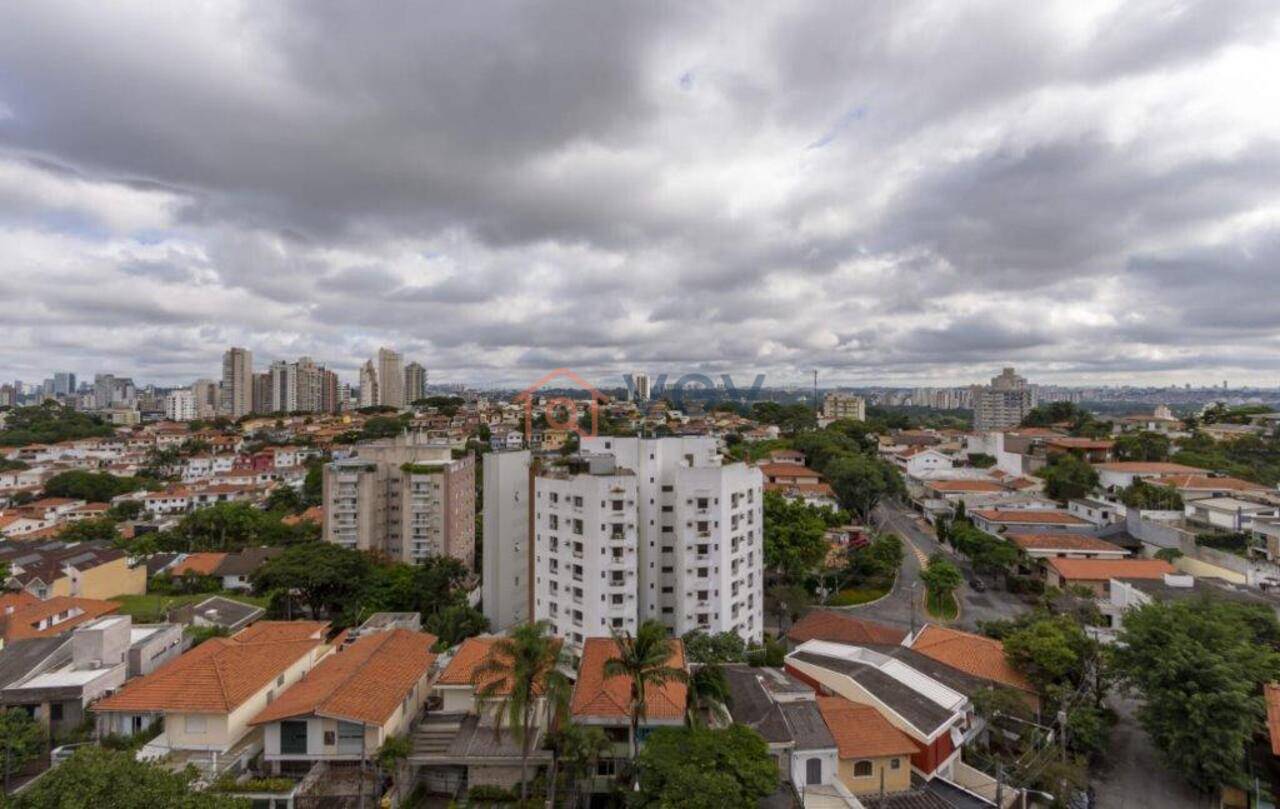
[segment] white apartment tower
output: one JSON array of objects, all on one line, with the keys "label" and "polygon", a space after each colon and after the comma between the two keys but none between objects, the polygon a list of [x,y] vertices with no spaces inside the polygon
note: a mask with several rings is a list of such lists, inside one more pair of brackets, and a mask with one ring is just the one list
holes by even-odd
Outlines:
[{"label": "white apartment tower", "polygon": [[404,394],[404,371],[402,355],[390,349],[384,347],[379,349],[377,358],[378,388],[379,395],[377,403],[381,405],[397,408],[403,408],[406,404]]},{"label": "white apartment tower", "polygon": [[176,390],[167,395],[164,401],[166,419],[172,421],[185,422],[197,419],[197,407],[196,396],[192,389],[187,388]]},{"label": "white apartment tower", "polygon": [[232,347],[223,354],[221,401],[223,412],[234,419],[249,414],[252,410],[253,375],[252,368],[252,352],[244,348]]},{"label": "white apartment tower", "polygon": [[511,464],[497,480],[516,491],[486,492],[485,589],[515,588],[521,560],[516,549],[528,547],[528,540],[520,541],[518,498],[533,495],[525,536],[532,536],[533,559],[524,568],[522,593],[532,596],[532,618],[549,620],[574,651],[580,649],[584,638],[608,635],[613,628],[634,632],[641,621],[660,620],[674,636],[696,629],[736,632],[749,641],[760,641],[763,631],[762,475],[758,470],[740,463],[723,464],[715,439],[702,437],[658,439],[600,437],[583,439],[581,456],[567,460],[535,461],[531,482],[521,483],[520,469],[528,453],[504,453],[485,464]]},{"label": "white apartment tower", "polygon": [[636,401],[648,401],[651,396],[651,380],[647,373],[635,373],[632,378],[634,396]]},{"label": "white apartment tower", "polygon": [[491,452],[483,455],[483,526],[484,548],[482,564],[482,594],[483,610],[494,632],[502,632],[528,621],[533,613],[531,580],[532,575],[529,532],[531,512],[531,453],[527,450],[507,452]]}]

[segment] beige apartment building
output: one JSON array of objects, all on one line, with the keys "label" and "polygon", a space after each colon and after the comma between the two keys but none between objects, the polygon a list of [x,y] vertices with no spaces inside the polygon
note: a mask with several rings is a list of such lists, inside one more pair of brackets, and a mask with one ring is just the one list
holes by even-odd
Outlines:
[{"label": "beige apartment building", "polygon": [[866,406],[865,399],[859,396],[834,392],[826,394],[823,400],[821,413],[823,421],[827,423],[842,419],[861,421],[866,421]]},{"label": "beige apartment building", "polygon": [[475,468],[473,456],[453,460],[449,446],[427,442],[416,434],[406,434],[399,437],[357,445],[355,457],[330,462],[324,469],[324,539],[346,547],[380,551],[395,559],[411,563],[446,553],[473,569],[475,554]]}]

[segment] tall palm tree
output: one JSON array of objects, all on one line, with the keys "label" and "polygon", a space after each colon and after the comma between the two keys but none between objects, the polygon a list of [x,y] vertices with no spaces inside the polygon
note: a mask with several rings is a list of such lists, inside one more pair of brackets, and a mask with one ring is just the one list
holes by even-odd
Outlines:
[{"label": "tall palm tree", "polygon": [[664,624],[651,620],[641,624],[635,636],[625,631],[613,631],[613,638],[618,648],[616,655],[606,661],[604,671],[606,677],[622,676],[630,679],[629,715],[630,723],[629,747],[632,770],[638,753],[637,741],[640,722],[647,717],[647,686],[660,687],[670,682],[685,682],[688,678],[684,670],[669,665],[673,647]]},{"label": "tall palm tree", "polygon": [[[559,760],[562,752],[561,728],[565,726],[569,717],[573,684],[558,667],[547,674],[543,697],[546,711],[545,724],[548,737],[553,738],[552,751],[552,761],[547,783],[547,809],[554,809]],[[565,659],[561,661],[567,666],[569,662]]]},{"label": "tall palm tree", "polygon": [[478,697],[496,702],[495,735],[500,741],[505,719],[521,750],[521,802],[528,800],[528,758],[537,735],[536,718],[540,700],[549,680],[559,676],[557,669],[560,659],[560,643],[550,632],[550,625],[544,621],[527,623],[514,630],[510,636],[496,639],[491,646],[488,656],[475,670],[472,680]]}]

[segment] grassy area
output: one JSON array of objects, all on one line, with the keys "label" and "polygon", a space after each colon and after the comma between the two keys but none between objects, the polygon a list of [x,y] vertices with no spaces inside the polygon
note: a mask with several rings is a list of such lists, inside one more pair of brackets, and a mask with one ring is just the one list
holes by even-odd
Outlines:
[{"label": "grassy area", "polygon": [[237,601],[260,607],[266,607],[268,599],[264,598],[224,592],[187,595],[145,594],[141,595],[127,595],[115,596],[111,600],[121,603],[120,614],[130,615],[135,623],[153,623],[165,620],[165,610],[201,601],[213,595],[219,595]]},{"label": "grassy area", "polygon": [[942,594],[943,598],[931,592],[926,593],[926,610],[931,617],[944,620],[954,620],[958,617],[959,611],[958,604],[955,599],[954,594],[950,593]]},{"label": "grassy area", "polygon": [[830,598],[828,605],[833,607],[850,606],[868,603],[883,597],[889,590],[889,586],[867,586],[865,587],[853,587],[842,590]]}]

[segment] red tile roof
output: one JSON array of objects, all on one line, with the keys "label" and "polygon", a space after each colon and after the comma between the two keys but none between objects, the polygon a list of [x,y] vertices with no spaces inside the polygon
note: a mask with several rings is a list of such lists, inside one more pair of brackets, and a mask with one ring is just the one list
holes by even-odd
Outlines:
[{"label": "red tile roof", "polygon": [[[624,676],[605,677],[606,662],[618,654],[618,646],[612,638],[587,638],[584,644],[577,680],[572,697],[571,710],[574,717],[621,719],[628,717],[632,681]],[[671,681],[658,686],[647,685],[645,691],[647,719],[681,719],[685,714],[687,699],[687,686],[685,682]],[[671,641],[671,654],[666,665],[684,670],[686,666],[683,644],[679,639]]]},{"label": "red tile roof", "polygon": [[821,610],[808,613],[792,626],[786,637],[796,643],[802,643],[809,640],[820,640],[851,644],[899,645],[908,634],[905,630],[857,618],[836,611]]},{"label": "red tile roof", "polygon": [[1190,474],[1203,473],[1201,469],[1180,464],[1167,462],[1151,462],[1131,461],[1129,462],[1115,462],[1095,464],[1094,468],[1098,470],[1122,473],[1151,474]]},{"label": "red tile roof", "polygon": [[783,478],[815,478],[821,480],[822,477],[820,473],[799,464],[787,463],[764,463],[757,466],[766,478],[778,477]]},{"label": "red tile roof", "polygon": [[1159,477],[1154,483],[1182,490],[1203,491],[1269,491],[1271,487],[1233,477],[1212,477],[1205,475],[1180,474]]},{"label": "red tile roof", "polygon": [[1052,567],[1067,581],[1095,581],[1132,578],[1141,579],[1160,579],[1166,574],[1175,573],[1176,569],[1166,561],[1155,559],[1084,559],[1050,558],[1045,561]]},{"label": "red tile roof", "polygon": [[941,492],[1000,492],[1007,491],[1007,487],[997,482],[988,480],[965,480],[943,480],[931,481],[925,484],[926,488]]},{"label": "red tile roof", "polygon": [[996,509],[979,509],[970,513],[989,521],[1014,524],[1047,524],[1070,525],[1089,525],[1087,521],[1063,511],[1010,509],[1006,510]]},{"label": "red tile roof", "polygon": [[1001,642],[991,638],[929,624],[918,634],[909,648],[939,662],[979,678],[1035,694],[1035,689],[1023,674],[1012,667],[1008,662]]},{"label": "red tile roof", "polygon": [[1025,550],[1105,551],[1124,552],[1123,548],[1101,539],[1087,535],[1058,533],[1009,533],[1006,538]]},{"label": "red tile roof", "polygon": [[[61,596],[16,605],[12,612],[0,616],[0,637],[9,642],[22,639],[55,636],[102,616],[116,612],[120,606],[118,602]],[[42,629],[38,628],[40,622],[67,611],[78,613]]]},{"label": "red tile roof", "polygon": [[176,563],[167,571],[170,575],[177,576],[190,574],[201,575],[212,575],[228,554],[222,553],[200,552],[190,554],[180,561]]},{"label": "red tile roof", "polygon": [[299,639],[300,630],[279,628],[284,622],[264,622],[252,628],[267,627],[242,640],[247,630],[229,638],[211,638],[150,674],[129,682],[119,691],[95,704],[95,711],[167,711],[218,714],[228,714],[268,686],[287,670],[311,653],[322,642],[314,638]]},{"label": "red tile roof", "polygon": [[250,724],[262,724],[296,716],[316,715],[376,725],[384,724],[432,667],[437,656],[430,651],[437,639],[434,635],[401,629],[367,635],[325,657],[318,665],[251,720]]},{"label": "red tile roof", "polygon": [[909,736],[897,728],[875,709],[870,706],[856,703],[839,696],[817,696],[817,704],[822,716],[837,744],[839,759],[876,758],[916,754],[921,749]]},{"label": "red tile roof", "polygon": [[[436,685],[453,686],[467,686],[482,687],[496,678],[492,677],[481,678],[480,682],[476,682],[476,673],[492,652],[493,644],[500,638],[489,635],[469,638],[463,642],[436,681]],[[495,693],[503,696],[510,691],[510,685],[505,682]],[[541,683],[537,690],[541,691]]]},{"label": "red tile roof", "polygon": [[288,641],[301,640],[312,640],[323,641],[330,625],[327,621],[300,621],[260,621],[236,633],[233,638],[242,643],[260,642],[270,640]]}]

